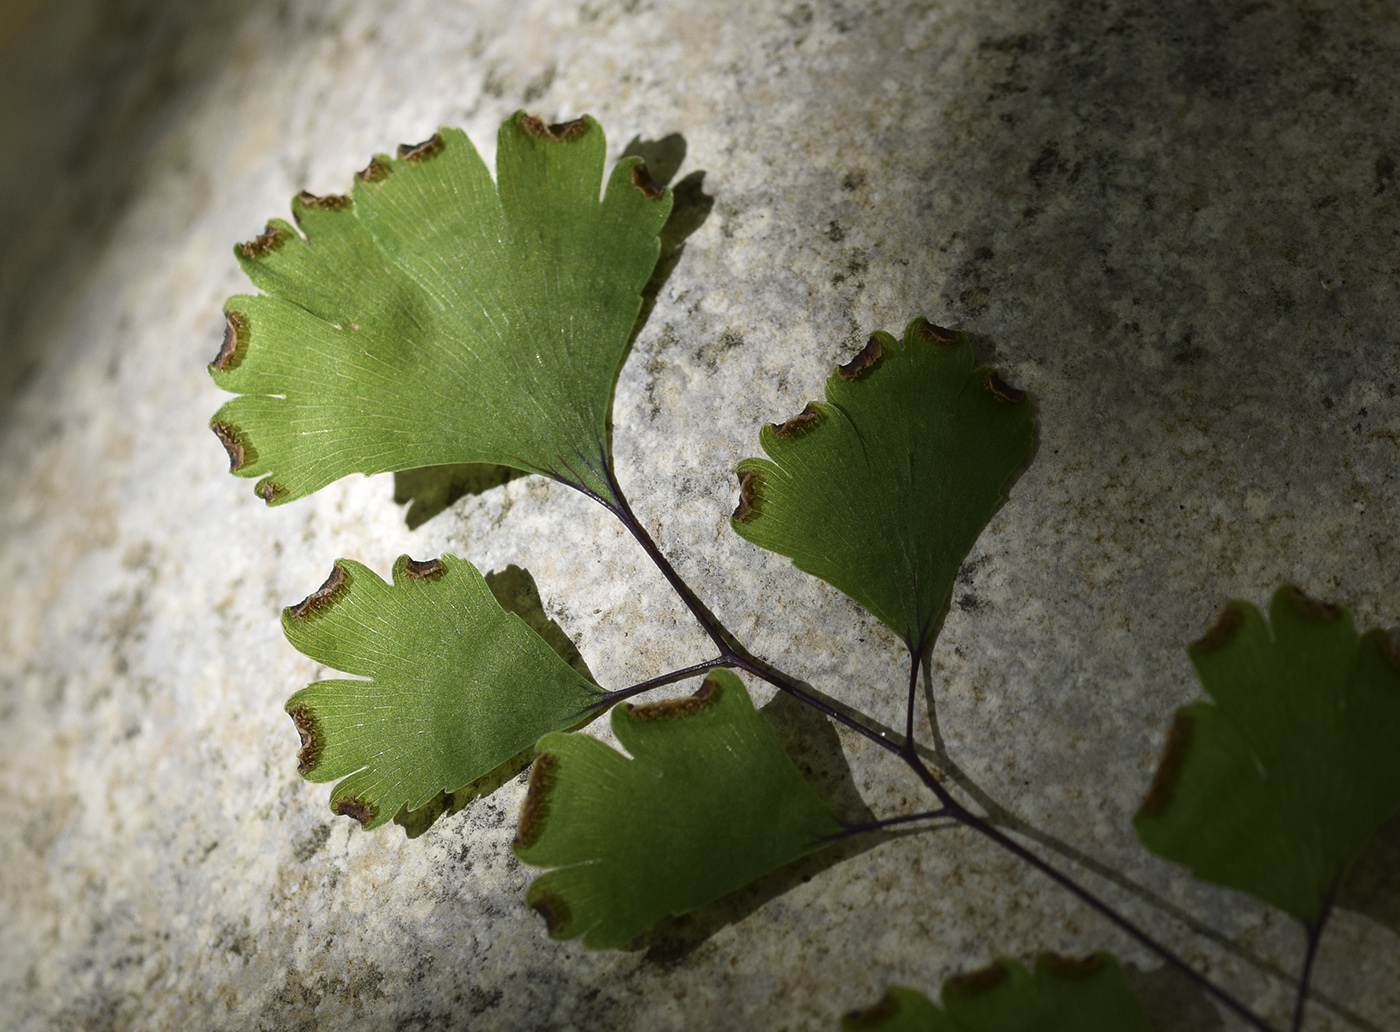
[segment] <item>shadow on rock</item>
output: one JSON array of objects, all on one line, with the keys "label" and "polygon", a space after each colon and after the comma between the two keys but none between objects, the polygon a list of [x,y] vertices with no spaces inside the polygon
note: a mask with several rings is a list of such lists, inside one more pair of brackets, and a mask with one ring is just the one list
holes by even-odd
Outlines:
[{"label": "shadow on rock", "polygon": [[692,172],[672,186],[671,181],[681,166],[687,150],[686,142],[682,134],[674,133],[655,141],[633,138],[622,155],[642,157],[652,180],[659,187],[671,186],[673,198],[672,210],[660,232],[660,250],[656,268],[642,291],[642,304],[628,343],[634,342],[650,316],[660,292],[680,261],[686,240],[703,225],[713,208],[715,199],[703,191],[704,170]]},{"label": "shadow on rock", "polygon": [[597,683],[578,649],[559,625],[546,614],[538,588],[531,574],[523,568],[512,564],[501,570],[485,574],[484,578],[495,599],[506,611],[519,617],[535,632],[567,663],[578,673],[591,682]]},{"label": "shadow on rock", "polygon": [[1362,914],[1400,935],[1400,814],[1381,828],[1348,874],[1337,894],[1335,905]]},{"label": "shadow on rock", "polygon": [[1142,1002],[1149,1016],[1154,1032],[1224,1032],[1225,1025],[1216,1008],[1202,989],[1182,972],[1173,967],[1164,966],[1148,972],[1130,964],[1124,966],[1124,975],[1129,985]]},{"label": "shadow on rock", "polygon": [[469,463],[421,467],[397,472],[394,479],[394,503],[410,505],[404,517],[409,529],[415,529],[468,494],[479,494],[527,474],[521,470],[491,464]]}]

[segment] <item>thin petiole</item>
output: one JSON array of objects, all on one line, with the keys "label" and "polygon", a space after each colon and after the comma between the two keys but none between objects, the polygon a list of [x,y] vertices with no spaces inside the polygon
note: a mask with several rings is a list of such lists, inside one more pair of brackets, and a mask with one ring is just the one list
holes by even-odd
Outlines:
[{"label": "thin petiole", "polygon": [[722,662],[714,664],[741,669],[769,683],[891,752],[899,753],[900,746],[888,739],[885,735],[809,693],[794,679],[751,654],[719,620],[674,569],[632,511],[613,473],[609,469],[608,476],[618,503],[616,507],[607,506],[635,538],[673,588],[705,632],[720,649]]},{"label": "thin petiole", "polygon": [[1301,1032],[1304,1018],[1312,971],[1323,928],[1330,914],[1331,902],[1330,892],[1316,923],[1308,928],[1304,961],[1299,979],[1292,1025],[1292,1032]]},{"label": "thin petiole", "polygon": [[580,710],[577,716],[581,717],[593,713],[651,690],[691,678],[717,668],[729,665],[729,661],[723,655],[714,659],[665,673],[616,691],[598,693],[596,700]]},{"label": "thin petiole", "polygon": [[808,692],[797,680],[748,652],[679,576],[632,512],[610,467],[607,476],[619,503],[615,506],[605,504],[626,526],[721,652],[722,664],[748,672],[787,693],[902,759],[942,804],[937,812],[972,828],[1056,882],[1152,952],[1188,976],[1205,991],[1259,1032],[1279,1032],[1259,1015],[1196,970],[1189,963],[1086,888],[1045,861],[957,801],[919,757],[912,733],[913,695],[917,687],[918,658],[913,659],[905,741],[900,743]]},{"label": "thin petiole", "polygon": [[[1270,1024],[1227,991],[1208,979],[1182,958],[1090,891],[985,820],[954,801],[946,805],[952,817],[986,837],[1041,872],[1095,910],[1145,947],[1182,972],[1209,994],[1259,1032],[1278,1032]],[[911,750],[914,770],[927,782],[936,780]]]},{"label": "thin petiole", "polygon": [[624,525],[637,541],[723,655],[734,656],[736,643],[733,637],[674,569],[632,511],[610,465],[606,475],[617,502],[616,506],[603,503]]},{"label": "thin petiole", "polygon": [[905,736],[905,748],[911,750],[916,748],[914,736],[914,719],[918,678],[922,646],[916,648],[910,645],[910,669],[907,704]]},{"label": "thin petiole", "polygon": [[897,755],[901,754],[901,745],[889,738],[883,733],[831,705],[809,692],[794,678],[752,655],[736,643],[736,654],[731,665],[765,681],[806,704],[884,749]]}]

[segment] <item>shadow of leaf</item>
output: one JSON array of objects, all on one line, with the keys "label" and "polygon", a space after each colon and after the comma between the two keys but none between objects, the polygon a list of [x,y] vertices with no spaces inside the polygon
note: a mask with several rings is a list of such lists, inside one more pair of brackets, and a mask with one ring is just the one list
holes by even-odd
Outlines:
[{"label": "shadow of leaf", "polygon": [[688,149],[687,141],[681,133],[672,133],[657,140],[645,140],[635,135],[622,152],[622,157],[641,157],[646,164],[648,173],[654,183],[662,187],[668,186],[683,163]]},{"label": "shadow of leaf", "polygon": [[501,607],[519,617],[534,631],[567,663],[579,674],[592,682],[596,682],[578,649],[560,626],[545,613],[539,591],[531,574],[523,568],[512,564],[501,570],[485,574],[484,580]]},{"label": "shadow of leaf", "polygon": [[527,769],[536,757],[533,746],[518,754],[479,779],[452,792],[441,792],[422,807],[411,810],[406,806],[394,817],[393,822],[403,828],[407,838],[414,839],[424,834],[440,819],[454,815],[476,799],[489,795]]},{"label": "shadow of leaf", "polygon": [[[679,262],[684,250],[685,241],[705,222],[713,208],[715,198],[703,191],[704,170],[689,174],[672,187],[673,201],[672,210],[660,233],[660,250],[656,268],[642,292],[642,304],[630,337],[633,343],[649,318],[660,292]],[[632,139],[622,156],[639,156],[645,161],[650,178],[659,186],[668,186],[684,159],[687,145],[682,135],[673,133],[657,141]]]},{"label": "shadow of leaf", "polygon": [[1123,969],[1126,980],[1147,1011],[1154,1032],[1223,1032],[1225,1024],[1217,1009],[1202,989],[1178,969],[1167,965],[1146,972],[1133,964],[1126,964]]},{"label": "shadow of leaf", "polygon": [[[484,574],[487,586],[503,609],[519,617],[580,675],[593,682],[592,674],[579,651],[561,627],[545,613],[536,582],[527,570],[512,564],[502,570]],[[441,818],[455,814],[476,798],[489,795],[530,766],[535,756],[534,747],[529,747],[479,779],[452,792],[442,792],[423,806],[412,810],[405,807],[393,818],[410,839],[419,837]]]},{"label": "shadow of leaf", "polygon": [[396,472],[394,482],[394,503],[409,505],[405,518],[409,530],[416,528],[468,494],[479,494],[527,474],[523,471],[504,466],[472,463],[422,467]]},{"label": "shadow of leaf", "polygon": [[872,822],[875,818],[858,792],[838,736],[829,719],[815,709],[780,691],[761,710],[768,718],[785,750],[806,779],[843,823],[854,825]]},{"label": "shadow of leaf", "polygon": [[1397,814],[1378,831],[1368,847],[1344,879],[1335,899],[1335,905],[1359,913],[1400,935],[1400,814]]}]

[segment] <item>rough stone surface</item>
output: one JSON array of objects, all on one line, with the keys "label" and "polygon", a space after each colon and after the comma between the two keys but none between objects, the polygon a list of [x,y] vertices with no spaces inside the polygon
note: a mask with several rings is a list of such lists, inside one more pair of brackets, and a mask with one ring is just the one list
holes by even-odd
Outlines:
[{"label": "rough stone surface", "polygon": [[[1292,994],[1270,968],[1297,969],[1301,935],[1264,906],[1193,882],[1137,847],[1129,824],[1175,708],[1197,693],[1183,648],[1228,597],[1263,601],[1284,580],[1351,605],[1361,626],[1396,624],[1397,520],[1400,20],[1393,5],[1051,0],[666,4],[637,0],[173,3],[60,0],[29,23],[4,54],[1,328],[0,484],[0,991],[8,1029],[828,1029],[892,980],[923,988],[997,956],[1109,948],[1149,971],[1154,958],[1021,864],[962,830],[911,837],[780,875],[615,954],[551,942],[520,899],[531,874],[508,851],[523,785],[514,782],[408,842],[396,828],[365,835],[297,777],[285,696],[320,672],[282,641],[276,617],[347,554],[386,572],[396,555],[466,554],[485,570],[524,565],[604,686],[618,686],[704,656],[704,641],[641,554],[599,508],[535,478],[511,480],[408,532],[386,477],[345,481],[307,501],[269,511],[232,477],[206,422],[221,399],[202,369],[218,348],[221,299],[245,286],[230,252],[300,190],[339,192],[371,153],[461,124],[488,154],[500,119],[522,106],[553,120],[595,114],[618,155],[630,138],[681,133],[716,202],[665,288],[616,388],[618,470],[636,508],[683,573],[754,650],[888,725],[900,722],[901,656],[890,634],[839,595],[730,533],[734,462],[755,450],[757,426],[796,413],[875,327],[897,330],[916,313],[968,331],[1009,380],[1036,393],[1042,425],[1038,453],[965,567],[931,667],[948,751],[989,795],[1058,844],[1049,854],[1281,1026]],[[1400,937],[1377,921],[1341,910],[1327,930],[1317,971],[1319,1002],[1306,1028],[1400,1030]],[[853,784],[876,815],[927,805],[915,783],[879,751],[842,735]],[[1181,1028],[1205,1027],[1159,972],[1144,981]],[[1073,850],[1121,875],[1138,893],[1070,860]],[[1173,920],[1166,906],[1187,910],[1215,939]]]}]

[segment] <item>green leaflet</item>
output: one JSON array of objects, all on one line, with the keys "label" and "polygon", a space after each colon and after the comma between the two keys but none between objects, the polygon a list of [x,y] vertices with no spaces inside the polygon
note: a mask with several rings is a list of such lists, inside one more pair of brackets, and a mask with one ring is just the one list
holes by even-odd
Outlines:
[{"label": "green leaflet", "polygon": [[416,562],[402,555],[395,564],[391,586],[363,565],[342,559],[321,589],[283,613],[283,629],[292,646],[321,663],[368,680],[319,680],[291,696],[286,707],[301,734],[300,769],[308,780],[323,782],[344,778],[331,793],[331,809],[374,827],[482,777],[531,746],[544,733],[579,724],[581,711],[596,699],[596,691],[518,617],[502,609],[473,564],[447,554],[442,559]]},{"label": "green leaflet", "polygon": [[255,491],[271,505],[305,496],[352,472],[371,473],[453,463],[488,463],[548,474],[610,502],[608,423],[612,386],[659,252],[658,234],[671,207],[671,195],[651,184],[638,158],[618,162],[599,201],[606,147],[603,131],[590,117],[551,128],[519,112],[499,129],[496,184],[464,133],[447,128],[417,147],[400,147],[397,160],[380,154],[357,176],[349,197],[298,195],[291,208],[302,233],[280,219],[234,253],[262,295],[229,298],[224,345],[209,370],[220,387],[242,395],[225,404],[211,422],[239,476],[262,477]]},{"label": "green leaflet", "polygon": [[843,826],[797,771],[764,716],[756,711],[740,679],[729,671],[716,670],[693,697],[612,709],[612,729],[631,759],[586,734],[550,734],[541,739],[514,850],[528,864],[555,868],[532,882],[525,900],[544,915],[553,938],[584,936],[585,946],[602,949],[623,946],[664,916],[681,914],[710,902],[791,861],[818,849]]},{"label": "green leaflet", "polygon": [[1160,767],[1134,823],[1141,842],[1153,852],[1190,867],[1195,877],[1246,892],[1286,911],[1310,928],[1319,927],[1338,884],[1384,822],[1400,810],[1400,663],[1385,633],[1375,629],[1358,638],[1347,609],[1316,603],[1287,585],[1274,593],[1269,622],[1248,602],[1232,601],[1206,636],[1188,650],[1210,702],[1197,702],[1179,710]]},{"label": "green leaflet", "polygon": [[982,970],[947,980],[942,989],[940,1009],[919,992],[899,986],[891,986],[882,1000],[872,1007],[846,1015],[841,1024],[843,1032],[874,1030],[882,1032],[1148,1032],[1152,1027],[1141,1003],[1129,987],[1116,960],[1104,951],[1083,960],[1074,960],[1043,952],[1037,959],[1033,976],[1017,962],[1003,959]]},{"label": "green leaflet", "polygon": [[759,439],[770,460],[748,458],[738,465],[742,499],[731,521],[735,531],[753,543],[792,558],[798,567],[832,584],[873,613],[920,653],[945,606],[959,565],[1004,496],[1011,475],[1030,455],[1034,431],[1030,403],[987,368],[976,368],[968,339],[917,319],[907,326],[903,341],[876,332],[860,355],[828,377],[825,403],[815,402],[780,426],[764,426]]}]

